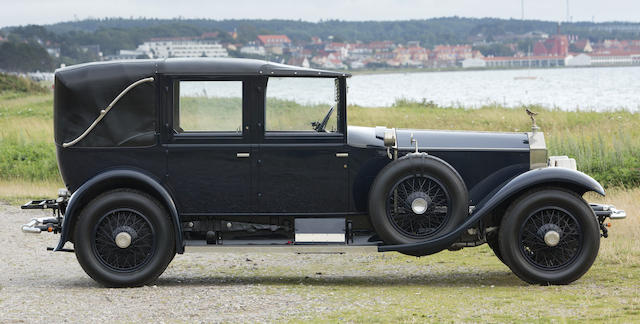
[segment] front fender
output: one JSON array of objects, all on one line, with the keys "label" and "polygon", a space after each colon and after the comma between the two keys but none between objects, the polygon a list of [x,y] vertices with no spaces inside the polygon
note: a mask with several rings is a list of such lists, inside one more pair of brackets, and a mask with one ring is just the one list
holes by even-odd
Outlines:
[{"label": "front fender", "polygon": [[449,247],[458,240],[463,231],[472,227],[486,216],[497,207],[509,199],[530,188],[542,185],[553,185],[562,187],[566,187],[580,194],[584,194],[585,192],[592,191],[604,196],[605,192],[602,186],[595,180],[589,176],[581,172],[564,168],[543,168],[525,172],[506,182],[491,194],[486,197],[477,205],[472,214],[465,222],[453,231],[438,238],[426,241],[408,244],[383,246],[378,247],[379,252],[391,251],[395,251],[408,253],[416,255],[427,255],[439,252]]},{"label": "front fender", "polygon": [[127,169],[118,169],[104,172],[95,176],[80,186],[71,196],[65,210],[60,239],[58,244],[54,251],[59,251],[69,239],[69,234],[71,225],[77,217],[83,206],[91,199],[102,192],[120,187],[122,183],[134,184],[138,188],[143,189],[157,198],[167,209],[174,225],[176,242],[176,253],[183,253],[184,249],[182,234],[178,213],[173,198],[165,188],[154,178],[139,171]]},{"label": "front fender", "polygon": [[493,194],[491,194],[476,205],[476,214],[487,208],[492,209],[514,195],[530,188],[541,185],[557,185],[563,187],[567,187],[582,195],[586,192],[593,191],[604,196],[605,192],[602,186],[596,180],[584,173],[575,170],[564,168],[555,167],[551,168],[544,168],[532,170],[521,174],[505,183]]}]

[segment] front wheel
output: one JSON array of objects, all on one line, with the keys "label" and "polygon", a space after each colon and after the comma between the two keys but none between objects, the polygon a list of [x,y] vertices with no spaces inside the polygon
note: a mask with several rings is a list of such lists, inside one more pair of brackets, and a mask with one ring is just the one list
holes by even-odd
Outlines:
[{"label": "front wheel", "polygon": [[552,188],[543,188],[525,194],[511,204],[502,220],[499,232],[500,251],[505,262],[517,276],[528,283],[539,284],[568,284],[578,279],[587,272],[593,263],[599,250],[600,232],[594,212],[584,200],[573,192]]},{"label": "front wheel", "polygon": [[175,254],[175,241],[173,228],[165,209],[153,198],[139,191],[119,189],[104,193],[88,203],[82,212],[75,228],[74,236],[75,240],[74,245],[76,256],[81,266],[91,278],[108,287],[128,287],[144,285],[156,279],[166,268]]}]

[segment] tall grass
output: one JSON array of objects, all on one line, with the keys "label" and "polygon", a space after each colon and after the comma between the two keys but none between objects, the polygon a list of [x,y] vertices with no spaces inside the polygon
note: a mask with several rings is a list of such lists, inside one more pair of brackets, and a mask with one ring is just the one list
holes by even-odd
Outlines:
[{"label": "tall grass", "polygon": [[[580,170],[589,174],[606,186],[640,187],[640,115],[624,111],[599,112],[589,111],[570,112],[531,106],[532,110],[539,112],[537,123],[544,131],[550,155],[567,155],[576,158]],[[52,126],[52,99],[50,94],[19,94],[15,92],[0,93],[0,181],[59,181],[55,157]],[[490,105],[475,109],[456,107],[441,107],[431,102],[415,102],[399,100],[390,108],[369,108],[350,106],[347,113],[350,125],[399,127],[404,128],[499,131],[516,132],[530,131],[531,123],[523,108],[518,109],[505,108],[498,105]],[[271,109],[267,113],[267,129],[280,130],[288,128],[311,130],[310,122],[321,120],[329,107],[321,106],[304,106],[288,101],[271,101]],[[230,117],[230,107],[237,106],[237,102],[230,98],[219,110],[204,117],[185,116],[184,122],[196,123],[198,117],[203,119],[199,122],[209,123],[215,120],[228,120],[228,127],[236,128],[237,121]],[[206,98],[187,98],[183,104],[187,107],[202,104]],[[329,125],[335,123],[335,112]]]},{"label": "tall grass", "polygon": [[29,79],[28,78],[0,73],[0,92],[14,92],[26,94],[27,93],[47,93],[49,90],[41,85]]},{"label": "tall grass", "polygon": [[498,105],[489,105],[475,109],[456,107],[441,107],[430,101],[417,102],[404,100],[398,100],[392,107],[375,109],[353,106],[349,108],[348,116],[350,125],[378,125],[403,128],[498,131],[511,132],[526,132],[531,130],[531,121],[525,113],[525,107],[538,112],[537,123],[544,133],[550,155],[567,155],[577,159],[578,169],[590,175],[607,187],[617,186],[632,187],[640,187],[640,114],[620,110],[604,112],[586,111],[565,111],[537,106],[528,106],[520,108],[505,108]]}]

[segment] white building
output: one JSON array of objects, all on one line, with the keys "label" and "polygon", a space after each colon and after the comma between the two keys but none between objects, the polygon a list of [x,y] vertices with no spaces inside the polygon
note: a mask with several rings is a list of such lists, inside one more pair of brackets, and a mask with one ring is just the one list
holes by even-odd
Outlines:
[{"label": "white building", "polygon": [[248,46],[244,46],[240,49],[240,53],[247,55],[265,56],[266,55],[266,51],[264,47],[262,46],[250,45],[246,45]]},{"label": "white building", "polygon": [[565,59],[565,66],[589,66],[592,64],[590,56],[586,54],[582,53],[575,56],[571,55],[568,55]]},{"label": "white building", "polygon": [[486,61],[482,59],[478,58],[468,58],[462,61],[462,67],[465,68],[482,68],[486,67]]},{"label": "white building", "polygon": [[186,57],[228,57],[228,52],[221,44],[211,41],[176,40],[159,40],[157,41],[148,41],[139,46],[136,51],[140,51],[143,52],[152,58]]},{"label": "white building", "polygon": [[591,64],[596,66],[611,65],[630,65],[634,63],[633,55],[627,54],[591,54]]}]

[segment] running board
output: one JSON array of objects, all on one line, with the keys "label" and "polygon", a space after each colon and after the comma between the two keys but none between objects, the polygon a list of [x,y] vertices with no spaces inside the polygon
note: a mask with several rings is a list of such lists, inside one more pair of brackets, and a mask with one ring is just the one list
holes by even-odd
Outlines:
[{"label": "running board", "polygon": [[271,253],[286,253],[309,254],[334,254],[357,253],[373,253],[378,252],[378,245],[357,245],[353,246],[339,245],[226,245],[189,245],[185,246],[185,252],[212,253],[250,253],[254,252]]}]

